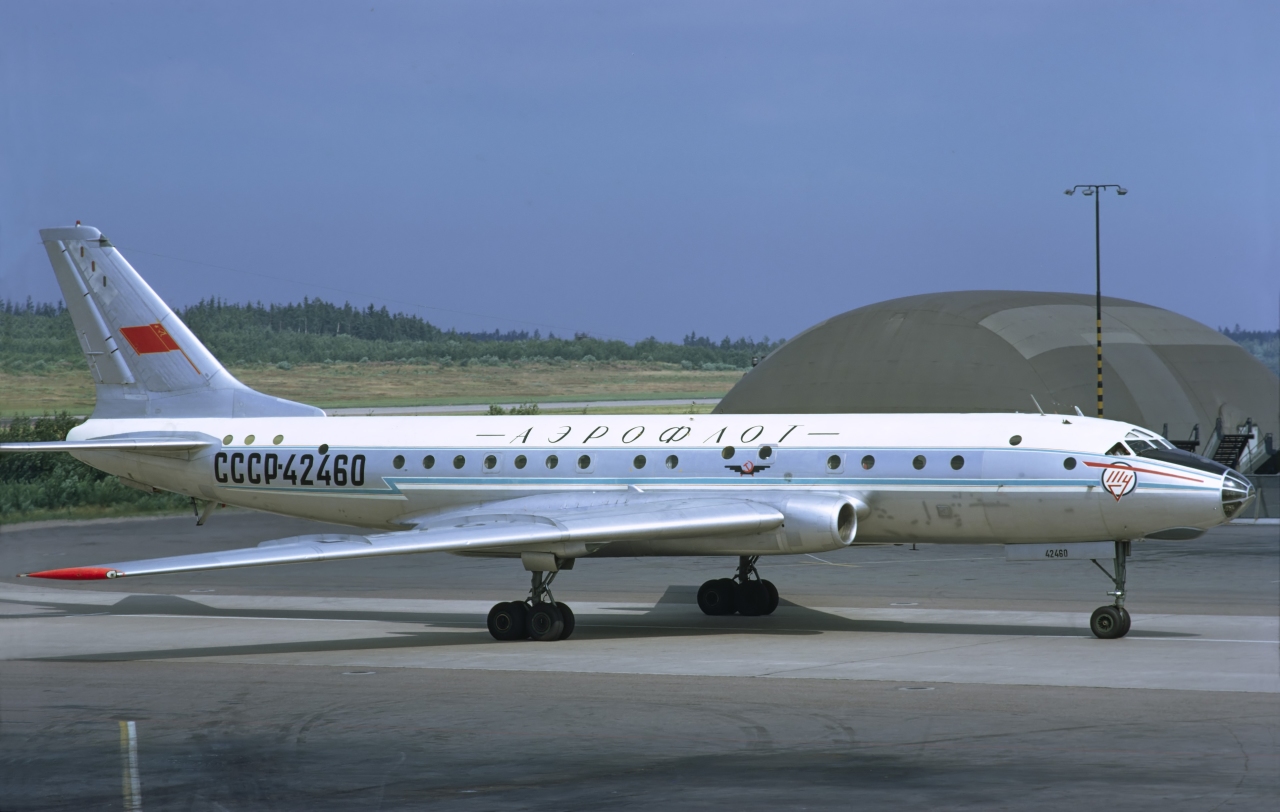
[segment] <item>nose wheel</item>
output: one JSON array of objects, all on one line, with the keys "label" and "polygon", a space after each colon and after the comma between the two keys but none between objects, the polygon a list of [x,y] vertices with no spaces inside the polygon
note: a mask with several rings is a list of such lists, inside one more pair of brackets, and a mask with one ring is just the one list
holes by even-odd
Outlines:
[{"label": "nose wheel", "polygon": [[1093,563],[1113,582],[1115,590],[1107,593],[1115,598],[1113,604],[1100,607],[1093,612],[1090,619],[1090,629],[1095,636],[1101,639],[1118,639],[1123,637],[1130,631],[1131,617],[1124,604],[1127,569],[1126,563],[1131,551],[1131,542],[1118,540],[1115,544],[1114,573],[1108,572],[1104,566],[1095,559]]},{"label": "nose wheel", "polygon": [[534,571],[532,575],[532,584],[529,595],[525,600],[498,603],[491,608],[487,620],[487,626],[491,636],[500,641],[506,641],[530,639],[541,642],[564,640],[571,636],[576,626],[576,618],[568,605],[555,600],[549,588],[557,573],[547,573]]},{"label": "nose wheel", "polygon": [[769,581],[761,579],[755,567],[758,556],[740,556],[737,574],[733,578],[710,579],[700,587],[698,594],[698,605],[704,613],[711,616],[737,614],[748,616],[771,615],[776,609],[780,600],[777,588]]}]

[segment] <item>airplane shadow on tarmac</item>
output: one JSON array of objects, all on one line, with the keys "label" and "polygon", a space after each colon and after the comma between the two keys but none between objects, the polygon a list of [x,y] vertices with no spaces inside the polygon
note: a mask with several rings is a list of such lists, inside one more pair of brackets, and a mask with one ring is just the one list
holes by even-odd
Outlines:
[{"label": "airplane shadow on tarmac", "polygon": [[[129,595],[112,606],[4,599],[0,603],[41,607],[44,611],[0,616],[0,622],[24,618],[111,615],[361,621],[427,625],[451,631],[400,631],[364,638],[110,652],[38,659],[45,661],[121,661],[180,659],[201,657],[442,647],[519,645],[492,640],[481,617],[470,613],[260,609],[237,609],[213,607],[175,595]],[[996,624],[920,622],[847,618],[782,600],[776,613],[767,617],[705,616],[696,606],[696,586],[670,586],[652,609],[636,613],[634,606],[616,607],[629,614],[578,614],[576,629],[570,642],[746,634],[792,636],[820,635],[827,632],[950,635],[1090,637],[1089,631],[1075,627]],[[1189,638],[1194,634],[1146,631],[1131,636],[1149,638]],[[472,629],[471,634],[456,630]]]}]

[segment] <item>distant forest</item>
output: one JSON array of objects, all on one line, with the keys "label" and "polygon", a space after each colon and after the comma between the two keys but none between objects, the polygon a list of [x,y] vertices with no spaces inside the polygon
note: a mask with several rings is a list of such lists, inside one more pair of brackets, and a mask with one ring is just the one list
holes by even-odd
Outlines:
[{"label": "distant forest", "polygon": [[1280,331],[1266,331],[1242,330],[1238,324],[1234,329],[1221,328],[1220,332],[1235,341],[1264,363],[1274,372],[1280,375]]},{"label": "distant forest", "polygon": [[[374,361],[488,365],[517,362],[628,361],[676,363],[691,369],[741,369],[749,367],[753,357],[763,357],[786,341],[746,338],[714,340],[691,332],[678,344],[650,338],[630,344],[624,341],[601,339],[582,333],[567,337],[523,331],[463,332],[442,329],[414,315],[389,312],[387,308],[340,306],[315,298],[292,304],[238,304],[210,298],[175,312],[222,363],[232,367],[253,363],[285,364]],[[83,359],[65,305],[28,302],[0,304],[0,367],[15,371]]]},{"label": "distant forest", "polygon": [[[178,315],[224,364],[237,367],[252,363],[283,364],[372,361],[491,365],[516,362],[627,361],[675,363],[691,369],[743,369],[783,344],[785,340],[741,338],[716,340],[690,332],[680,344],[650,338],[631,344],[579,334],[567,338],[522,331],[464,332],[444,330],[419,317],[373,307],[338,306],[316,298],[293,304],[237,304],[211,298],[177,311]],[[43,368],[59,362],[79,362],[82,358],[68,311],[62,304],[4,301],[0,306],[0,367],[13,371]],[[1240,345],[1280,375],[1280,331],[1243,330],[1238,326],[1219,330]]]}]

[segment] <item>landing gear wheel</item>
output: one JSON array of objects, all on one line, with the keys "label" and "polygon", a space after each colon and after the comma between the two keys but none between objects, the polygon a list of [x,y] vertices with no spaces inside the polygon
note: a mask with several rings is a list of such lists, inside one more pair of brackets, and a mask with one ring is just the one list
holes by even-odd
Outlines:
[{"label": "landing gear wheel", "polygon": [[560,602],[556,602],[555,605],[561,615],[563,623],[563,629],[559,639],[562,640],[568,639],[572,634],[576,626],[576,620],[573,612],[567,604]]},{"label": "landing gear wheel", "polygon": [[528,635],[529,604],[525,600],[511,601],[511,609],[517,619],[517,626],[519,630],[519,634],[515,639],[526,639]]},{"label": "landing gear wheel", "polygon": [[552,641],[560,639],[564,629],[563,617],[555,604],[539,602],[530,609],[528,620],[528,632],[530,637],[537,641]]},{"label": "landing gear wheel", "polygon": [[1131,617],[1129,612],[1123,607],[1118,607],[1123,619],[1122,629],[1119,636],[1121,637],[1125,636],[1129,632],[1131,625]]},{"label": "landing gear wheel", "polygon": [[1103,606],[1094,611],[1090,620],[1090,628],[1094,635],[1101,639],[1118,639],[1126,634],[1127,628],[1124,609],[1114,606]]},{"label": "landing gear wheel", "polygon": [[507,641],[522,639],[526,636],[525,605],[519,602],[505,602],[494,605],[488,614],[487,623],[489,632],[496,640]]},{"label": "landing gear wheel", "polygon": [[698,594],[698,605],[706,615],[716,616],[732,614],[735,610],[734,594],[736,586],[732,579],[725,578],[706,581],[700,588]]},{"label": "landing gear wheel", "polygon": [[770,601],[769,592],[761,581],[748,581],[737,586],[736,603],[738,613],[744,616],[757,616],[766,614]]},{"label": "landing gear wheel", "polygon": [[770,615],[775,611],[779,604],[780,600],[779,592],[774,584],[766,579],[761,582],[768,594],[768,602],[766,607],[762,614],[766,615]]}]

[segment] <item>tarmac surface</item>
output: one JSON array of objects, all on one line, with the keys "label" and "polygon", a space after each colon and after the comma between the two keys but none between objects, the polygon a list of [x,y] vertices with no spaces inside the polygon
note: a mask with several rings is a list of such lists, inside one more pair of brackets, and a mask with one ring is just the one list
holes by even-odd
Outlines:
[{"label": "tarmac surface", "polygon": [[[1127,587],[1134,628],[1124,640],[1100,641],[1088,634],[1088,614],[1107,600],[1108,580],[1087,562],[1007,563],[999,546],[874,547],[761,561],[762,574],[777,584],[785,602],[770,618],[706,618],[693,600],[699,582],[731,573],[732,559],[585,559],[554,582],[557,598],[574,606],[579,625],[572,639],[556,643],[496,643],[483,628],[490,604],[521,597],[529,580],[518,561],[424,556],[91,582],[0,581],[0,810],[111,809],[253,810],[838,808],[1273,809],[1280,794],[1280,526],[1225,526],[1194,542],[1134,544]],[[224,510],[199,529],[189,517],[0,527],[0,572],[8,573],[250,545],[262,540],[333,528],[279,517]]]}]

